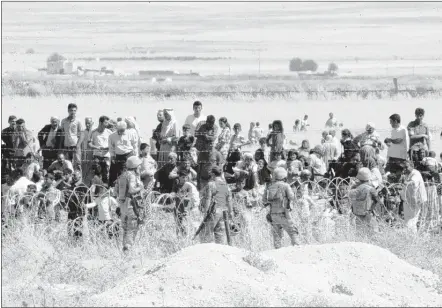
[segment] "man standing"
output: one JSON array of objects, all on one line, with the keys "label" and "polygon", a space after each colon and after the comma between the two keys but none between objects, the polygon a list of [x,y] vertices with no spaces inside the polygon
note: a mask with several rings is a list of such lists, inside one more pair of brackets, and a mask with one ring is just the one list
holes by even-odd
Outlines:
[{"label": "man standing", "polygon": [[421,164],[421,162],[423,159],[431,149],[430,132],[428,127],[423,121],[425,113],[424,109],[418,107],[415,111],[415,115],[416,119],[410,122],[407,127],[410,138],[410,158],[413,162],[414,166],[419,170],[423,171]]},{"label": "man standing", "polygon": [[325,127],[328,128],[333,128],[337,127],[338,123],[337,119],[335,118],[333,113],[329,113],[329,118],[326,122]]},{"label": "man standing", "polygon": [[291,245],[299,245],[298,236],[298,231],[292,219],[291,214],[292,207],[291,203],[295,201],[295,196],[289,184],[285,183],[288,173],[284,168],[279,167],[274,170],[273,175],[274,182],[266,187],[263,198],[263,204],[270,205],[270,211],[267,216],[267,220],[272,225],[272,233],[274,241],[274,248],[277,249],[281,248],[282,244],[282,233],[284,229],[287,232],[291,240]]},{"label": "man standing", "polygon": [[157,119],[159,123],[155,129],[153,130],[152,139],[155,143],[155,146],[152,146],[151,150],[151,154],[153,158],[157,161],[158,161],[159,157],[159,153],[161,145],[160,141],[161,139],[162,124],[164,121],[164,111],[165,110],[161,109],[157,111]]},{"label": "man standing", "polygon": [[188,116],[186,119],[184,124],[189,124],[190,126],[190,131],[191,135],[195,135],[195,132],[199,124],[204,121],[205,117],[202,113],[202,103],[199,101],[195,101],[193,104],[193,109],[194,113]]},{"label": "man standing", "polygon": [[13,135],[15,131],[16,127],[16,122],[17,118],[13,115],[10,115],[8,121],[9,125],[10,126],[2,130],[1,134],[1,138],[4,145],[2,143],[2,160],[1,164],[2,174],[2,183],[3,183],[7,174],[10,174],[12,165],[12,159],[14,154],[13,147],[14,149],[13,142]]},{"label": "man standing", "polygon": [[91,171],[93,164],[93,150],[89,147],[89,143],[93,130],[93,125],[94,123],[92,117],[85,117],[85,129],[82,133],[81,144],[81,163],[82,177],[83,181],[86,185],[90,185],[93,176]]},{"label": "man standing", "polygon": [[399,114],[394,114],[390,116],[390,124],[392,128],[391,133],[391,137],[385,139],[385,142],[388,147],[386,171],[395,174],[396,170],[400,170],[402,164],[408,159],[409,139],[408,132],[406,128],[401,125],[401,118]]},{"label": "man standing", "polygon": [[43,164],[43,169],[47,170],[51,163],[56,160],[58,151],[60,151],[62,147],[62,138],[63,134],[62,130],[60,126],[60,122],[59,118],[55,117],[51,117],[50,124],[46,125],[39,131],[38,136],[39,143],[42,150]]},{"label": "man standing", "polygon": [[88,141],[89,148],[93,149],[93,159],[95,164],[101,166],[102,176],[102,180],[104,184],[108,185],[109,175],[110,162],[109,143],[109,138],[112,133],[112,131],[107,128],[109,124],[109,117],[105,116],[101,116],[99,119],[99,123],[98,128],[92,131],[90,138]]},{"label": "man standing", "polygon": [[32,132],[25,127],[25,119],[18,119],[16,123],[16,130],[13,135],[13,145],[14,150],[15,164],[16,168],[19,168],[24,163],[26,155],[30,153],[35,157],[35,139],[32,135]]},{"label": "man standing", "polygon": [[115,181],[122,172],[125,166],[126,160],[131,156],[138,156],[138,142],[132,138],[126,131],[127,125],[125,121],[121,121],[117,123],[117,131],[113,133],[109,136],[109,140],[108,144],[111,160],[110,172],[109,177],[109,186],[113,187]]},{"label": "man standing", "polygon": [[84,129],[81,121],[76,118],[77,109],[77,105],[73,103],[69,103],[68,108],[69,116],[61,121],[61,127],[63,131],[63,145],[67,159],[71,160],[75,168],[81,169],[81,153],[82,133]]}]

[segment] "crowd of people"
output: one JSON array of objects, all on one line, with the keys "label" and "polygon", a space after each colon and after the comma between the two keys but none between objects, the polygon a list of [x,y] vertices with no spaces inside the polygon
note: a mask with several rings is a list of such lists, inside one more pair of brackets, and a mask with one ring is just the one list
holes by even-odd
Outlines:
[{"label": "crowd of people", "polygon": [[[281,247],[282,230],[287,231],[293,245],[300,244],[298,229],[291,216],[294,209],[308,213],[313,203],[309,196],[310,183],[328,179],[357,179],[349,185],[348,197],[351,210],[359,227],[376,232],[376,209],[387,202],[386,183],[405,183],[407,188],[401,194],[399,212],[407,227],[416,232],[427,198],[425,182],[440,183],[442,166],[431,146],[430,130],[423,120],[426,111],[417,107],[414,120],[404,127],[398,114],[390,115],[391,137],[381,140],[374,123],[368,123],[364,133],[355,136],[330,114],[323,131],[321,143],[311,147],[309,140],[303,140],[299,147],[287,138],[282,121],[274,120],[265,133],[258,122],[251,122],[247,137],[243,135],[240,122],[231,126],[226,116],[216,120],[214,115],[203,116],[201,102],[194,101],[192,114],[187,117],[182,128],[178,125],[172,109],[159,110],[157,114],[158,124],[148,141],[143,139],[135,117],[111,119],[103,114],[98,120],[98,126],[94,129],[94,119],[87,117],[83,123],[76,115],[78,107],[72,103],[68,105],[68,116],[62,120],[54,115],[36,136],[26,127],[25,119],[10,115],[9,126],[2,130],[2,225],[6,226],[26,213],[33,212],[36,221],[59,222],[61,210],[66,210],[68,220],[73,226],[69,234],[76,238],[81,237],[82,218],[87,211],[98,223],[108,226],[119,217],[123,231],[123,250],[129,250],[145,212],[145,196],[154,191],[168,195],[174,210],[178,235],[187,235],[185,220],[190,211],[199,211],[204,218],[199,232],[202,242],[224,243],[227,229],[238,230],[238,223],[225,224],[225,220],[238,221],[236,217],[243,217],[243,233],[250,218],[247,214],[252,208],[261,205],[270,207],[267,219],[271,225],[275,248]],[[292,130],[296,133],[309,130],[308,114],[301,120],[296,120]],[[431,211],[440,223],[441,208]],[[330,203],[340,214],[344,212],[340,204]],[[385,158],[380,154],[385,148],[388,152]],[[254,151],[243,151],[245,145]]]}]

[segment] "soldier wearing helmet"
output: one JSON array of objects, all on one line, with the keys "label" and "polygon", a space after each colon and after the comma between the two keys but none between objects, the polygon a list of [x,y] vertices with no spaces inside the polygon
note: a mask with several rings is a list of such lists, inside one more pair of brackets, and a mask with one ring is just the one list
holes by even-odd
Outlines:
[{"label": "soldier wearing helmet", "polygon": [[360,230],[368,229],[372,231],[377,231],[377,225],[376,220],[373,216],[375,207],[380,203],[380,200],[377,192],[373,185],[370,183],[371,177],[371,172],[368,168],[360,168],[356,177],[360,181],[353,186],[350,190],[348,195],[353,214],[355,217],[356,228]]},{"label": "soldier wearing helmet", "polygon": [[142,163],[141,159],[137,156],[130,156],[126,162],[126,171],[118,178],[116,187],[118,187],[118,201],[121,212],[121,217],[123,232],[123,251],[129,250],[132,245],[140,224],[142,223],[143,216],[141,212],[140,193],[143,188],[143,184],[140,178],[140,167]]},{"label": "soldier wearing helmet", "polygon": [[274,170],[273,175],[274,182],[269,185],[264,192],[263,201],[264,204],[270,205],[270,211],[267,217],[272,226],[272,233],[274,241],[274,247],[277,249],[281,247],[282,235],[282,231],[285,230],[288,234],[291,240],[291,245],[299,245],[298,236],[298,230],[294,224],[291,217],[291,209],[292,211],[291,203],[293,203],[295,198],[294,194],[290,186],[284,181],[287,177],[287,171],[283,168],[279,167]]}]

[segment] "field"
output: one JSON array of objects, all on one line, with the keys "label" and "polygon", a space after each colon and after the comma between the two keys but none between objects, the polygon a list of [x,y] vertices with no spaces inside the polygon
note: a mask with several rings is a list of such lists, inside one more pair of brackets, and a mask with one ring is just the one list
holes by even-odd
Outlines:
[{"label": "field", "polygon": [[[158,109],[173,107],[179,126],[192,111],[192,101],[202,100],[205,115],[225,116],[231,125],[240,123],[246,136],[250,121],[259,122],[264,129],[275,119],[283,120],[287,137],[299,145],[303,139],[309,139],[312,146],[318,143],[330,111],[354,134],[362,132],[367,122],[374,122],[382,139],[390,135],[389,115],[400,113],[404,125],[413,120],[415,107],[426,109],[425,122],[431,127],[433,148],[438,154],[442,152],[441,123],[442,114],[441,3],[225,3],[221,5],[202,3],[73,3],[2,3],[2,129],[11,113],[25,119],[27,127],[36,133],[55,115],[65,118],[67,104],[77,102],[79,119],[90,115],[97,123],[99,115],[107,115],[113,118],[135,115],[141,127],[141,136],[147,141],[157,124],[156,113]],[[136,305],[144,302],[112,301],[116,293],[138,272],[154,269],[158,262],[186,262],[189,251],[215,251],[198,245],[190,250],[183,249],[195,243],[187,239],[177,239],[171,214],[159,213],[154,223],[145,228],[132,253],[124,257],[117,243],[104,240],[93,228],[80,246],[70,243],[63,223],[46,230],[36,228],[26,220],[13,228],[2,241],[2,305],[29,306],[85,306],[105,302],[109,305]],[[431,271],[442,279],[442,245],[440,235],[420,234],[415,237],[386,227],[383,234],[372,238],[341,233],[314,243],[363,242],[385,248],[419,269]],[[240,289],[234,301],[221,297],[213,302],[187,302],[196,305],[220,305],[220,301],[238,306],[257,305],[313,306],[358,305],[347,298],[340,302],[314,293],[313,297],[279,302],[258,301],[246,290]],[[46,66],[46,58],[53,52],[59,52],[77,65],[97,69],[106,66],[122,72],[122,76],[81,77],[70,75],[47,75],[36,70]],[[252,264],[260,253],[272,254],[270,231],[262,211],[253,222],[253,245],[241,241],[235,245],[248,250],[247,262]],[[294,57],[316,60],[322,73],[331,61],[339,65],[338,77],[332,78],[301,77],[288,71],[289,60]],[[176,76],[171,82],[159,84],[133,74],[141,69],[160,70],[176,70],[183,74],[198,72],[201,76]],[[149,306],[165,306],[177,303],[172,291],[177,281],[163,281],[159,289],[149,290],[163,298]],[[305,133],[292,133],[293,122],[307,114],[312,129]],[[398,78],[399,94],[393,92],[392,77]],[[270,292],[270,298],[279,291],[262,289],[261,295]],[[388,303],[397,306],[408,303],[396,299]],[[227,249],[217,255],[241,254]],[[243,284],[257,286],[258,282],[239,280]],[[422,278],[415,278],[416,283],[427,284]],[[440,280],[435,290],[442,294]],[[256,275],[265,280],[269,277]]]}]

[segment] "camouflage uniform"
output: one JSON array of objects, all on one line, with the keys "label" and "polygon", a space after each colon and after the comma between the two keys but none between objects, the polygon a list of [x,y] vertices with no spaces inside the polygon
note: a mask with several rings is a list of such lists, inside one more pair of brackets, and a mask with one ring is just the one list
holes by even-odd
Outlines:
[{"label": "camouflage uniform", "polygon": [[139,176],[132,170],[127,170],[118,178],[118,201],[121,212],[121,217],[123,232],[123,250],[128,250],[132,246],[137,233],[138,229],[143,217],[142,218],[141,208],[138,200],[135,196],[139,194],[132,192],[138,187],[143,185]]},{"label": "camouflage uniform", "polygon": [[201,201],[202,211],[205,214],[209,209],[211,204],[216,203],[209,218],[201,231],[200,236],[201,242],[206,243],[213,241],[212,235],[216,244],[224,244],[226,236],[223,215],[223,211],[227,209],[231,215],[232,211],[231,193],[227,184],[222,178],[217,178],[213,181],[210,181],[203,191],[203,196]]},{"label": "camouflage uniform", "polygon": [[294,201],[295,197],[290,185],[282,181],[276,181],[269,185],[264,192],[263,200],[264,204],[270,203],[270,211],[268,219],[272,226],[272,233],[274,241],[274,247],[277,249],[282,247],[282,233],[283,229],[287,232],[291,240],[291,245],[299,245],[298,238],[298,230],[292,220],[290,210],[290,202]]}]

